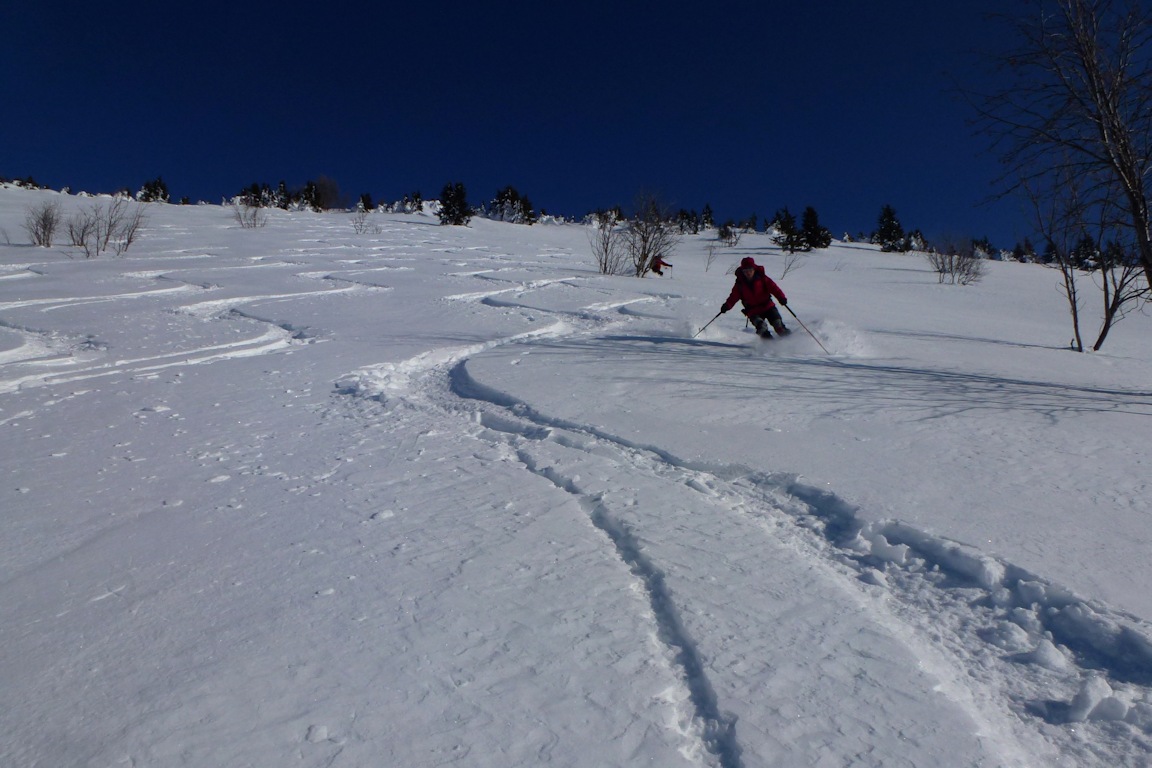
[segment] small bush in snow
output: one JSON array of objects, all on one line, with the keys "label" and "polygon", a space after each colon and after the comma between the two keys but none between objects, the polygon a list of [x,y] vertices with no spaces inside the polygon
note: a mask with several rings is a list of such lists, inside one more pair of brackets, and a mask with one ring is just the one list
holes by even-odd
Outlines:
[{"label": "small bush in snow", "polygon": [[268,217],[266,210],[260,205],[249,202],[242,199],[237,199],[232,205],[234,218],[241,228],[249,229],[262,227],[266,225]]},{"label": "small bush in snow", "polygon": [[970,240],[967,246],[959,245],[949,239],[945,239],[940,248],[927,253],[927,258],[933,270],[937,273],[939,282],[962,285],[975,284],[984,276],[985,261],[979,255],[983,252]]},{"label": "small bush in snow", "polygon": [[83,250],[86,258],[93,258],[111,249],[119,256],[126,252],[135,240],[145,220],[143,204],[135,203],[129,197],[117,195],[108,205],[97,203],[87,210],[78,212],[69,219],[67,228],[72,245]]},{"label": "small bush in snow", "polygon": [[25,217],[24,226],[33,246],[48,247],[52,245],[53,238],[61,220],[60,206],[56,201],[42,203],[28,210]]},{"label": "small bush in snow", "polygon": [[382,230],[379,225],[375,224],[371,221],[371,215],[368,209],[362,207],[358,207],[352,218],[352,222],[353,228],[356,234],[380,234]]}]

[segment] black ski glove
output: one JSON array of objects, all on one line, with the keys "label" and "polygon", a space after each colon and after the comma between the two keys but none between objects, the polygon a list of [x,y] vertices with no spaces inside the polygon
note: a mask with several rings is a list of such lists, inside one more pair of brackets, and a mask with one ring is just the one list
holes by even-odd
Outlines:
[{"label": "black ski glove", "polygon": [[786,298],[784,299],[780,299],[780,301],[781,305],[786,306],[788,305],[788,302]]},{"label": "black ski glove", "polygon": [[726,313],[730,309],[727,307],[722,306],[720,310],[720,314]]}]

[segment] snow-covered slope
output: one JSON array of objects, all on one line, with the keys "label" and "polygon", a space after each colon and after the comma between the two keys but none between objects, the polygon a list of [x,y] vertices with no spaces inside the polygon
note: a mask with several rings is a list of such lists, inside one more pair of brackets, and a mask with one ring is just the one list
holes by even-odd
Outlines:
[{"label": "snow-covered slope", "polygon": [[[29,207],[52,198],[68,212],[93,205],[88,198],[0,188],[0,547],[0,764],[19,766],[661,765],[910,765],[1103,766],[1152,764],[1152,651],[1147,474],[1152,362],[1147,316],[1126,318],[1100,355],[1067,352],[1068,322],[1050,270],[996,262],[976,287],[939,286],[924,260],[847,243],[807,256],[791,269],[766,237],[747,235],[731,250],[705,237],[684,239],[666,279],[596,275],[584,228],[574,225],[440,227],[430,216],[373,214],[368,232],[356,234],[351,215],[271,212],[266,227],[242,230],[226,208],[150,206],[142,235],[123,258],[83,259],[67,247],[31,248],[20,226]],[[764,344],[731,312],[694,338],[729,293],[732,266],[746,255],[764,263],[827,353],[786,313],[792,336]]]}]

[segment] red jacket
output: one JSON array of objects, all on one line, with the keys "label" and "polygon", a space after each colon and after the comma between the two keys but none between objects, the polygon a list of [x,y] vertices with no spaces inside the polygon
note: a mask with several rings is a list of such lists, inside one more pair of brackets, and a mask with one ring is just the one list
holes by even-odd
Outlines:
[{"label": "red jacket", "polygon": [[763,266],[756,265],[754,274],[751,280],[745,278],[741,270],[737,271],[735,283],[731,292],[723,307],[723,311],[728,311],[739,301],[743,302],[743,313],[748,316],[757,316],[765,313],[774,306],[773,296],[785,303],[788,300],[782,290],[771,278],[766,275]]}]

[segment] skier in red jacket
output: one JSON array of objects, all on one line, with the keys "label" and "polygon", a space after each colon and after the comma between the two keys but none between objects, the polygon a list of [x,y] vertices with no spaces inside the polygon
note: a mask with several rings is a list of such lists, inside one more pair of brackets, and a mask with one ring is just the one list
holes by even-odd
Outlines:
[{"label": "skier in red jacket", "polygon": [[721,314],[727,312],[740,300],[743,304],[743,312],[755,326],[758,334],[764,338],[772,338],[769,326],[781,336],[787,335],[792,332],[785,327],[779,311],[773,302],[773,296],[783,305],[787,305],[787,298],[782,290],[751,257],[744,257],[736,271],[736,278],[732,291],[720,310]]},{"label": "skier in red jacket", "polygon": [[656,274],[663,277],[663,267],[673,267],[674,265],[665,261],[658,255],[652,257],[652,259],[649,265],[649,269]]}]

